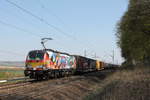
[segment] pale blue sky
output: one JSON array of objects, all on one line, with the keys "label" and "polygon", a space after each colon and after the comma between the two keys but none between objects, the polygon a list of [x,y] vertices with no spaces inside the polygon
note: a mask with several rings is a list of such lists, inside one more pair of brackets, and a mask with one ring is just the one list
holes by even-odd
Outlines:
[{"label": "pale blue sky", "polygon": [[[47,48],[49,48],[73,54],[84,55],[84,50],[86,50],[88,57],[93,57],[95,53],[99,58],[97,59],[103,60],[108,62],[112,62],[111,56],[114,48],[115,53],[115,63],[123,61],[120,55],[120,51],[116,45],[116,36],[115,38],[116,25],[119,20],[126,10],[127,10],[128,0],[8,0],[29,11],[33,14],[43,19],[50,24],[62,30],[67,36],[44,23],[40,21],[34,17],[24,12],[13,5],[7,2],[7,0],[0,0],[0,46],[1,44],[0,51],[0,60],[7,61],[20,61],[25,60],[25,56],[27,55],[28,51],[35,49],[42,49],[40,42],[40,38],[45,37],[52,37],[54,40],[46,43]],[[17,25],[17,29],[13,26],[10,25]],[[8,24],[7,25],[1,22],[2,21]]]}]

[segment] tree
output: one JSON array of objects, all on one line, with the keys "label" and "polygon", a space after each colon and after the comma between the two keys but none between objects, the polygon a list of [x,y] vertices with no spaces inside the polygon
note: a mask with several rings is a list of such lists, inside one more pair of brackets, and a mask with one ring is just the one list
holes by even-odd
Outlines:
[{"label": "tree", "polygon": [[141,63],[149,62],[150,60],[150,0],[130,0],[129,3],[128,9],[123,16],[117,26],[117,31],[116,35],[118,39],[117,43],[120,48],[121,48],[122,56],[123,57],[125,58],[126,62],[134,64]]}]

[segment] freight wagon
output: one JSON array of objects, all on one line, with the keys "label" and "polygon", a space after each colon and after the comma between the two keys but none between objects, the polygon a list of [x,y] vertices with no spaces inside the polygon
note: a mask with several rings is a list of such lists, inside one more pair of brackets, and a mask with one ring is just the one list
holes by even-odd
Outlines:
[{"label": "freight wagon", "polygon": [[77,55],[70,55],[70,54],[57,51],[55,51],[51,49],[45,49],[43,50],[34,50],[29,52],[26,59],[25,66],[26,67],[24,72],[25,76],[29,76],[31,78],[39,80],[43,79],[47,79],[55,77],[62,77],[68,75],[79,73],[81,73],[93,71],[100,70],[104,68],[104,63],[100,61],[97,61],[92,59]]}]

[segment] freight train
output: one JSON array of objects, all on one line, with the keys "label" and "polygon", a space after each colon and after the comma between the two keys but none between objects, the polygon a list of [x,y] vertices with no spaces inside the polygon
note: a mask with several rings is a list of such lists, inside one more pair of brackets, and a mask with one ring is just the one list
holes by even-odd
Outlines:
[{"label": "freight train", "polygon": [[96,60],[81,56],[77,55],[70,55],[70,54],[57,51],[55,51],[51,49],[45,49],[43,50],[34,50],[29,52],[26,59],[25,66],[25,70],[24,72],[25,76],[29,76],[30,78],[39,80],[44,79],[48,79],[56,77],[61,77],[69,75],[71,75],[75,74],[88,72],[101,70],[104,69],[105,63],[101,61]]}]

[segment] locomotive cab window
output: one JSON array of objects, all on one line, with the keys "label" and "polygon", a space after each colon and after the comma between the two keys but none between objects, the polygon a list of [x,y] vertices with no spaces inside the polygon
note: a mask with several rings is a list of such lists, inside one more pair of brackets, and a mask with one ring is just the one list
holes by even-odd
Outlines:
[{"label": "locomotive cab window", "polygon": [[28,60],[43,60],[44,58],[44,52],[33,51],[29,53],[28,56]]}]

